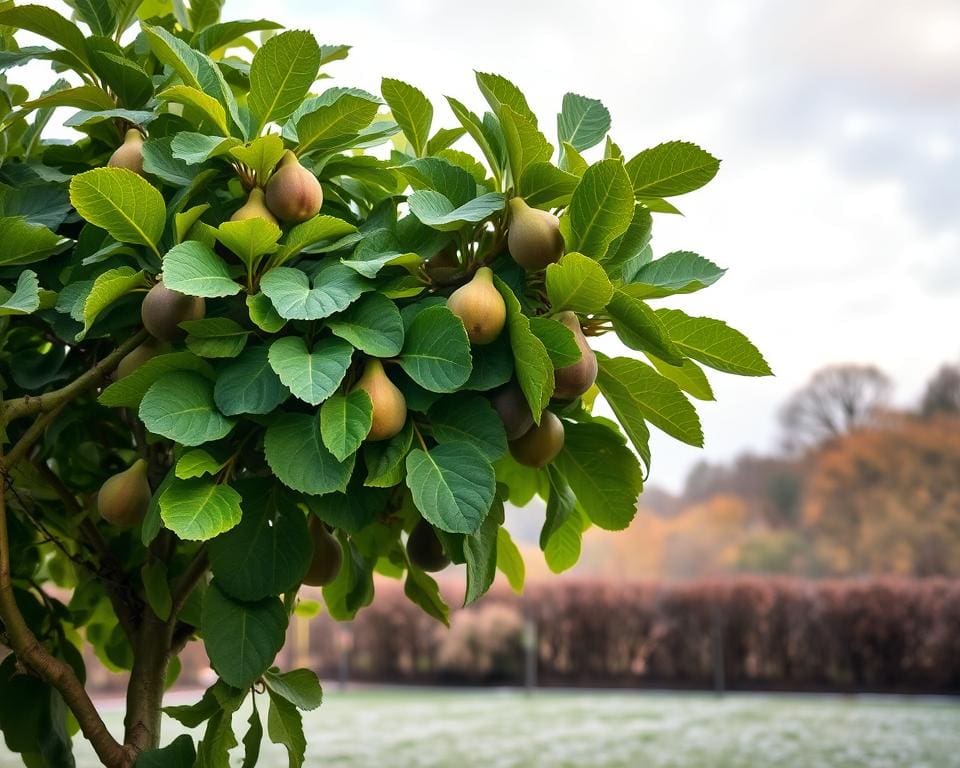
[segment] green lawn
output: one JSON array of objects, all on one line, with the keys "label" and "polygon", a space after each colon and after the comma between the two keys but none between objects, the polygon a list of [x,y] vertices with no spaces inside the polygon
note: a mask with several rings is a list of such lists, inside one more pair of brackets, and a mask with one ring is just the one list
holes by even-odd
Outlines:
[{"label": "green lawn", "polygon": [[[529,697],[517,692],[403,690],[339,692],[330,687],[324,707],[306,717],[309,742],[306,765],[351,768],[386,766],[401,768],[457,767],[512,768],[535,766],[562,768],[927,768],[960,766],[960,702],[927,698],[735,695],[719,699],[703,694],[541,692]],[[267,768],[286,768],[286,756],[271,745],[264,752],[261,765]],[[77,747],[80,768],[96,765],[84,743]],[[0,768],[20,764],[0,749]],[[111,727],[119,726],[120,713],[110,715]],[[237,727],[245,727],[245,712],[236,718]]]}]

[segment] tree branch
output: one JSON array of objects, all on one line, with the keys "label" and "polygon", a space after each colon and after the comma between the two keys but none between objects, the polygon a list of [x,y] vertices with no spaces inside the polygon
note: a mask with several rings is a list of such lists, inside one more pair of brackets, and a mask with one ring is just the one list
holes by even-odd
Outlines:
[{"label": "tree branch", "polygon": [[172,590],[172,606],[170,615],[171,621],[175,621],[177,617],[182,610],[193,590],[206,573],[209,563],[205,546],[201,546]]}]

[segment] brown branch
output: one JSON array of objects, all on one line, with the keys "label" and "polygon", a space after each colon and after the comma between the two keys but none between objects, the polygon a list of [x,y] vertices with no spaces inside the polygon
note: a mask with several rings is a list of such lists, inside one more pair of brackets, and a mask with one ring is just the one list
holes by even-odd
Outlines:
[{"label": "brown branch", "polygon": [[209,563],[205,546],[201,546],[171,591],[172,595],[172,606],[169,620],[174,621],[182,610],[194,589],[206,573]]}]

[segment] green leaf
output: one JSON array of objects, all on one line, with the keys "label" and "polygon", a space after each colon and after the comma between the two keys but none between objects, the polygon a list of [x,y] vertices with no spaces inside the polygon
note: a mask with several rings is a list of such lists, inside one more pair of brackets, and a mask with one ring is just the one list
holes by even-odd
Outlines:
[{"label": "green leaf", "polygon": [[621,530],[627,527],[635,515],[637,500],[642,490],[642,471],[636,458],[624,444],[619,435],[601,423],[566,423],[565,428],[565,444],[556,460],[556,466],[564,476],[582,508],[595,524],[607,530]]},{"label": "green leaf", "polygon": [[648,352],[647,356],[658,372],[678,385],[683,391],[700,400],[711,401],[715,399],[710,383],[702,369],[690,359],[683,359],[682,364],[678,366],[669,363]]},{"label": "green leaf", "polygon": [[530,317],[529,322],[531,331],[543,344],[555,369],[562,368],[577,363],[581,358],[581,352],[572,331],[557,320],[545,317]]},{"label": "green leaf", "polygon": [[278,266],[284,263],[305,249],[325,241],[338,239],[357,231],[355,226],[341,219],[327,215],[318,215],[291,228],[286,234],[284,241],[271,261],[273,266]]},{"label": "green leaf", "polygon": [[343,552],[343,563],[337,576],[333,582],[323,587],[324,601],[332,618],[338,621],[352,620],[359,609],[369,604],[372,600],[374,591],[373,580],[373,565],[357,549],[353,542],[341,533],[339,539]]},{"label": "green leaf", "polygon": [[162,138],[146,140],[142,145],[143,167],[144,171],[173,186],[191,186],[199,170],[173,155],[171,136]]},{"label": "green leaf", "polygon": [[548,351],[543,343],[531,330],[530,320],[523,314],[518,300],[513,292],[499,277],[495,277],[495,284],[503,297],[507,307],[507,325],[511,347],[513,351],[516,373],[520,386],[531,409],[534,418],[538,425],[543,410],[549,402],[555,387],[554,368]]},{"label": "green leaf", "polygon": [[692,252],[679,251],[670,253],[641,267],[632,277],[631,282],[627,289],[630,294],[639,298],[654,298],[695,292],[715,283],[726,271],[710,261]]},{"label": "green leaf", "polygon": [[110,407],[138,408],[144,396],[151,385],[166,374],[175,371],[192,371],[213,378],[213,371],[209,364],[190,352],[172,352],[149,359],[124,378],[113,383],[102,392],[98,398],[98,403]]},{"label": "green leaf", "polygon": [[184,131],[173,136],[170,146],[174,157],[182,160],[189,165],[201,164],[212,157],[224,154],[234,147],[240,146],[239,140],[234,138],[226,138],[218,136],[209,136],[198,133]]},{"label": "green leaf", "polygon": [[269,298],[262,293],[258,293],[254,295],[248,295],[245,300],[251,322],[266,333],[276,333],[284,327],[286,320],[280,317]]},{"label": "green leaf", "polygon": [[267,179],[270,175],[284,154],[285,148],[282,138],[274,133],[256,138],[252,141],[244,145],[231,148],[229,154],[252,170],[256,174],[258,179]]},{"label": "green leaf", "polygon": [[499,499],[495,499],[494,504],[480,528],[474,533],[464,537],[463,542],[464,557],[466,561],[466,577],[467,583],[464,601],[464,606],[470,605],[488,591],[493,584],[496,574],[498,533],[504,519],[503,504]]},{"label": "green leaf", "polygon": [[700,188],[713,179],[719,168],[719,160],[694,144],[674,140],[643,151],[626,163],[626,169],[636,197],[660,198],[683,194]]},{"label": "green leaf", "polygon": [[252,707],[250,715],[248,719],[248,728],[243,738],[244,752],[244,758],[241,768],[255,768],[259,758],[263,736],[263,727],[259,713],[256,707]]},{"label": "green leaf", "polygon": [[357,451],[371,429],[373,416],[372,403],[368,394],[361,388],[346,394],[334,394],[325,401],[320,410],[320,423],[321,433],[324,444],[338,461],[342,461]]},{"label": "green leaf", "polygon": [[315,344],[312,351],[308,351],[304,339],[296,336],[289,336],[275,340],[269,348],[269,363],[284,385],[298,398],[313,405],[320,404],[335,392],[343,380],[352,358],[353,348],[348,342],[338,338],[324,338]]},{"label": "green leaf", "polygon": [[17,216],[2,216],[0,220],[0,241],[5,245],[0,255],[0,266],[7,266],[27,264],[37,262],[63,250],[72,242],[68,239],[59,236],[43,225],[30,223],[24,218]]},{"label": "green leaf", "polygon": [[309,568],[313,553],[313,547],[304,514],[283,488],[274,482],[263,480],[240,480],[235,485],[241,497],[242,517],[239,524],[210,542],[208,549],[212,572],[221,590],[236,600],[255,601],[296,589]]},{"label": "green leaf", "polygon": [[506,528],[500,527],[497,532],[497,567],[506,577],[511,588],[515,593],[522,593],[525,580],[525,565],[521,553]]},{"label": "green leaf", "polygon": [[440,231],[454,231],[468,224],[478,223],[503,210],[506,200],[505,194],[497,193],[486,193],[458,207],[443,195],[432,190],[419,190],[410,195],[408,202],[411,212],[424,224]]},{"label": "green leaf", "polygon": [[410,252],[404,253],[395,234],[387,229],[378,229],[367,234],[357,245],[351,257],[343,260],[343,263],[365,277],[374,278],[384,266],[398,266],[419,265],[422,259],[415,253]]},{"label": "green leaf", "polygon": [[404,328],[400,313],[395,303],[379,293],[370,293],[362,297],[344,311],[329,318],[325,323],[334,334],[350,342],[353,346],[374,357],[387,358],[397,355],[402,348],[404,339]]},{"label": "green leaf", "polygon": [[281,696],[275,693],[272,689],[268,689],[270,703],[268,713],[268,732],[271,742],[284,746],[288,754],[288,768],[301,768],[304,763],[306,748],[306,740],[303,729],[302,718],[297,708]]},{"label": "green leaf", "polygon": [[449,397],[441,398],[427,412],[433,431],[433,437],[438,443],[465,442],[473,445],[490,460],[495,460],[507,452],[507,443],[503,423],[487,399],[479,395],[459,394]]},{"label": "green leaf", "polygon": [[719,320],[703,317],[691,317],[679,310],[662,309],[657,311],[658,318],[663,322],[675,344],[688,356],[718,370],[728,373],[747,376],[761,376],[772,375],[771,369],[757,348],[741,333]]},{"label": "green leaf", "polygon": [[297,138],[299,139],[298,155],[316,151],[332,151],[340,147],[345,143],[351,143],[360,131],[368,127],[376,115],[379,105],[378,100],[368,94],[343,89],[329,95],[325,94],[314,100],[312,104],[306,102],[302,107],[307,110],[299,118],[295,112]]},{"label": "green leaf", "polygon": [[610,116],[608,111],[600,101],[588,98],[572,93],[566,93],[563,98],[561,111],[558,115],[558,136],[561,143],[567,142],[579,152],[599,144],[610,129]]},{"label": "green leaf", "polygon": [[286,319],[313,320],[322,319],[345,309],[371,287],[360,275],[347,266],[333,262],[317,273],[311,289],[309,277],[299,269],[280,267],[269,270],[261,280],[261,289],[270,300],[280,316]]},{"label": "green leaf", "polygon": [[280,228],[275,223],[259,217],[238,221],[227,221],[220,224],[216,231],[217,240],[236,255],[244,265],[248,273],[256,269],[262,256],[276,252],[279,247],[277,242],[281,234]]},{"label": "green leaf", "polygon": [[201,628],[205,647],[212,666],[226,683],[238,689],[244,689],[250,686],[268,669],[284,641],[287,617],[280,600],[272,597],[253,603],[238,602],[228,597],[214,580],[204,594]]},{"label": "green leaf", "polygon": [[568,212],[572,237],[567,244],[568,250],[577,251],[597,259],[602,258],[611,242],[626,231],[633,217],[634,207],[634,197],[623,164],[618,160],[611,159],[598,162],[587,169],[573,194]]},{"label": "green leaf", "polygon": [[367,443],[364,448],[364,462],[367,469],[367,476],[364,485],[381,488],[391,487],[403,481],[405,466],[404,460],[411,447],[413,438],[413,427],[411,419],[407,421],[402,431],[389,440]]},{"label": "green leaf", "polygon": [[225,109],[217,99],[191,86],[179,84],[167,88],[156,96],[160,102],[173,102],[191,107],[199,112],[201,116],[219,130],[222,136],[229,136],[229,131]]},{"label": "green leaf", "polygon": [[31,270],[24,270],[19,275],[13,293],[5,288],[0,287],[0,316],[30,314],[38,310],[41,306],[39,281],[36,273]]},{"label": "green leaf", "polygon": [[397,168],[410,182],[415,189],[429,189],[440,193],[457,206],[464,204],[475,197],[477,192],[477,181],[466,171],[445,160],[431,157],[411,161]]},{"label": "green leaf", "polygon": [[146,245],[155,251],[163,231],[166,213],[163,198],[159,192],[143,178],[128,169],[104,167],[91,170],[74,176],[70,183],[70,195],[71,203],[85,220],[105,230],[115,239],[121,242]]},{"label": "green leaf", "polygon": [[435,305],[422,310],[416,315],[407,332],[398,362],[405,372],[419,385],[432,392],[453,392],[460,388],[469,378],[472,367],[469,342],[463,323],[444,305]]},{"label": "green leaf", "polygon": [[559,168],[546,160],[529,164],[526,168],[520,181],[519,186],[523,191],[525,201],[532,207],[544,209],[556,206],[565,206],[569,203],[573,193],[580,181],[580,177]]},{"label": "green leaf", "polygon": [[522,184],[527,169],[538,163],[548,161],[553,152],[553,148],[537,127],[536,120],[522,115],[513,110],[510,106],[505,105],[501,108],[499,116],[511,172],[515,181],[518,185],[518,193],[526,195],[526,190]]},{"label": "green leaf", "polygon": [[195,446],[225,437],[233,428],[233,421],[222,414],[215,407],[212,382],[197,373],[185,371],[175,371],[163,375],[150,386],[140,403],[139,415],[147,429],[154,433],[188,446]]},{"label": "green leaf", "polygon": [[413,147],[415,155],[423,156],[427,144],[433,116],[433,107],[420,90],[399,80],[384,77],[381,82],[381,93],[390,108],[394,118]]},{"label": "green leaf", "polygon": [[231,529],[241,521],[241,498],[239,493],[228,485],[218,484],[211,479],[194,478],[186,480],[175,479],[162,493],[159,500],[161,517],[165,526],[182,539],[196,541],[207,541]]},{"label": "green leaf", "polygon": [[180,326],[187,332],[186,347],[200,357],[213,358],[235,358],[242,352],[246,345],[250,333],[230,318],[219,317],[185,321]]},{"label": "green leaf", "polygon": [[497,74],[476,72],[476,79],[478,86],[494,113],[500,116],[503,106],[507,106],[520,115],[536,125],[536,116],[529,106],[525,97],[518,87],[505,78]]},{"label": "green leaf", "polygon": [[144,592],[151,609],[157,617],[165,621],[169,619],[172,608],[172,599],[167,578],[167,569],[163,561],[155,560],[144,564],[141,568],[141,578],[144,588]]},{"label": "green leaf", "polygon": [[231,416],[242,414],[265,414],[271,412],[288,398],[290,392],[274,371],[269,362],[268,347],[261,345],[249,347],[234,361],[226,366],[218,373],[214,390],[214,399],[218,408],[224,415]]},{"label": "green leaf", "polygon": [[625,357],[607,358],[598,355],[599,361],[598,385],[617,417],[627,430],[630,420],[638,414],[668,434],[685,443],[699,447],[703,445],[703,434],[696,411],[674,382],[665,378],[640,361]]},{"label": "green leaf", "polygon": [[187,295],[211,298],[235,295],[242,287],[231,277],[226,264],[211,248],[196,240],[188,240],[173,247],[163,257],[163,282],[168,288]]},{"label": "green leaf", "polygon": [[149,285],[143,270],[137,271],[130,267],[119,267],[102,273],[97,277],[83,305],[83,318],[84,326],[81,337],[89,330],[98,315],[123,296],[137,289],[145,288]]},{"label": "green leaf", "polygon": [[264,681],[269,689],[301,710],[310,711],[314,710],[321,706],[323,697],[321,685],[316,673],[309,669],[297,669],[283,673],[276,672],[271,670],[264,674]]},{"label": "green leaf", "polygon": [[552,572],[560,573],[574,566],[580,558],[583,531],[585,520],[577,508],[575,496],[566,481],[556,469],[551,468],[549,472],[550,488],[544,524],[540,536],[540,546],[544,553],[547,564]]},{"label": "green leaf", "polygon": [[512,378],[514,369],[513,354],[508,333],[502,333],[495,341],[489,344],[472,348],[473,366],[470,377],[462,388],[467,390],[489,391],[506,383]]},{"label": "green leaf", "polygon": [[619,237],[612,241],[603,259],[605,268],[612,277],[619,277],[623,272],[625,279],[632,277],[633,273],[649,260],[641,261],[644,251],[650,252],[649,246],[652,228],[652,216],[650,210],[641,204],[636,204],[631,222],[626,231]]},{"label": "green leaf", "polygon": [[189,479],[218,473],[225,464],[213,458],[207,451],[200,449],[194,449],[184,453],[178,460],[175,467],[175,476],[180,479]]},{"label": "green leaf", "polygon": [[278,479],[290,488],[309,494],[322,494],[346,490],[353,469],[355,457],[351,456],[339,463],[323,443],[320,432],[320,423],[317,415],[301,414],[284,414],[267,428],[264,439],[266,460]]},{"label": "green leaf", "polygon": [[64,16],[55,10],[38,5],[23,5],[19,6],[9,6],[0,11],[0,26],[12,27],[34,33],[52,41],[61,46],[73,56],[79,69],[90,71],[86,40],[81,30]]},{"label": "green leaf", "polygon": [[440,595],[438,583],[428,574],[414,566],[410,566],[407,571],[407,575],[404,581],[404,592],[408,599],[421,608],[429,615],[449,627],[449,608]]},{"label": "green leaf", "polygon": [[441,530],[453,533],[472,533],[478,530],[489,511],[495,495],[495,478],[492,465],[474,444],[463,442],[452,442],[435,446],[429,452],[416,448],[408,454],[406,461],[407,474],[406,483],[412,494],[415,505],[427,521]]},{"label": "green leaf", "polygon": [[601,311],[607,304],[613,294],[613,287],[603,268],[594,260],[579,253],[573,252],[564,255],[557,263],[548,265],[546,272],[546,288],[553,311],[568,310],[585,313],[593,313]]},{"label": "green leaf", "polygon": [[144,106],[154,93],[153,83],[150,77],[138,64],[116,53],[116,48],[106,47],[93,53],[97,71],[105,87],[111,88],[117,96],[118,103],[127,108],[136,108]]},{"label": "green leaf", "polygon": [[196,753],[192,737],[188,734],[182,734],[176,738],[166,747],[148,750],[141,752],[135,763],[135,768],[194,768]]},{"label": "green leaf", "polygon": [[250,67],[250,89],[248,101],[251,114],[254,119],[254,135],[259,135],[267,122],[279,122],[291,115],[305,97],[317,77],[321,56],[319,47],[311,33],[304,31],[286,31],[270,38],[257,50]]},{"label": "green leaf", "polygon": [[463,127],[480,148],[491,169],[498,178],[501,170],[501,160],[497,151],[491,144],[488,139],[482,122],[480,118],[459,101],[451,97],[445,97],[452,111]]},{"label": "green leaf", "polygon": [[681,365],[684,356],[671,340],[666,328],[653,310],[644,302],[618,289],[614,293],[607,307],[607,311],[612,319],[614,330],[625,345],[636,350],[650,352],[675,365]]},{"label": "green leaf", "polygon": [[116,28],[117,19],[113,4],[107,0],[69,0],[69,4],[75,9],[78,18],[90,27],[92,34],[100,36],[111,36]]},{"label": "green leaf", "polygon": [[268,20],[262,19],[258,20],[247,20],[227,21],[210,25],[195,35],[192,45],[196,48],[207,53],[211,53],[223,47],[254,31],[282,29],[282,25]]}]

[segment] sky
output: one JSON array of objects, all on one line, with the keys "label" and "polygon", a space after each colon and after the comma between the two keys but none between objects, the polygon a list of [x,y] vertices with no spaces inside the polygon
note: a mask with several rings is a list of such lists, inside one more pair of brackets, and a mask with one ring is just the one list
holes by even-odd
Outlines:
[{"label": "sky", "polygon": [[[436,105],[435,125],[457,125],[441,97],[452,94],[479,112],[485,106],[473,80],[473,70],[501,73],[521,86],[544,128],[552,127],[565,91],[601,99],[613,115],[612,134],[627,156],[668,139],[693,140],[723,160],[718,177],[706,188],[674,200],[685,216],[657,216],[654,225],[654,254],[691,249],[730,270],[708,291],[663,302],[691,313],[723,319],[755,340],[777,374],[775,378],[747,379],[711,374],[718,402],[699,405],[707,442],[702,451],[654,434],[651,482],[676,491],[697,460],[725,461],[744,451],[765,451],[778,445],[777,408],[822,365],[844,362],[876,363],[894,379],[898,403],[915,403],[926,380],[942,362],[960,359],[958,320],[960,276],[960,5],[953,0],[811,0],[807,2],[730,0],[645,0],[578,2],[567,0],[486,0],[483,4],[433,0],[269,3],[227,0],[224,18],[271,18],[291,28],[311,29],[321,44],[353,44],[350,58],[327,67],[331,85],[358,86],[377,93],[381,75],[403,79],[421,88]],[[45,78],[45,71],[29,68],[29,78]]]}]

